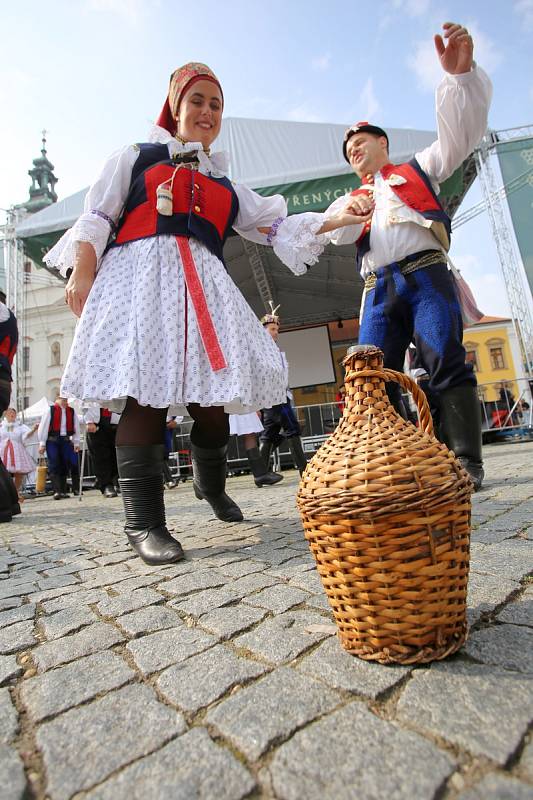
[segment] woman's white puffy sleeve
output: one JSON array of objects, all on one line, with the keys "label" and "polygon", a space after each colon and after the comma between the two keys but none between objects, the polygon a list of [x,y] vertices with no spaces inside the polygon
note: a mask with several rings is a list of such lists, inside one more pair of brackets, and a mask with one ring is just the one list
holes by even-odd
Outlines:
[{"label": "woman's white puffy sleeve", "polygon": [[94,248],[97,259],[97,269],[111,232],[118,221],[128,194],[133,166],[139,154],[138,147],[130,145],[113,154],[105,163],[99,176],[88,192],[85,198],[84,211],[72,228],[67,231],[44,257],[44,261],[51,267],[56,267],[65,278],[68,270],[74,266],[76,251],[76,243],[81,242],[89,242]]},{"label": "woman's white puffy sleeve", "polygon": [[[296,275],[305,274],[309,266],[317,262],[319,257],[330,238],[329,234],[317,234],[325,219],[325,214],[308,212],[288,217],[286,201],[281,195],[265,197],[242,185],[234,185],[239,201],[239,211],[233,227],[243,237],[260,244],[271,245],[279,258]],[[271,232],[267,235],[257,231],[259,227],[269,228]]]}]

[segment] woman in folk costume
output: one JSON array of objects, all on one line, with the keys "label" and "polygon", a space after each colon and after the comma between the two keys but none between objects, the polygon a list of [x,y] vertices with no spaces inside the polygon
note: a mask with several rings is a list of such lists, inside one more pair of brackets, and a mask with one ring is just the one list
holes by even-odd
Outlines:
[{"label": "woman in folk costume", "polygon": [[307,264],[316,262],[321,234],[365,218],[342,213],[327,221],[316,213],[287,220],[286,203],[281,196],[263,198],[244,186],[234,185],[227,177],[227,155],[209,151],[220,130],[224,98],[218,79],[205,64],[190,63],[173,72],[166,102],[148,143],[125,147],[110,158],[86,197],[84,213],[45,258],[65,274],[71,269],[65,300],[80,319],[63,378],[62,393],[122,412],[116,438],[119,478],[126,515],[126,532],[131,545],[148,564],[169,563],[183,558],[182,548],[166,529],[162,469],[166,415],[188,414],[194,419],[191,440],[195,495],[208,501],[218,519],[240,521],[243,513],[225,492],[228,413],[244,413],[284,401],[285,389],[284,374],[276,347],[228,275],[223,260],[223,244],[232,227],[244,237],[267,244],[267,233],[281,257],[296,274],[304,274]]},{"label": "woman in folk costume", "polygon": [[19,497],[21,501],[20,490],[24,476],[35,470],[36,466],[24,444],[27,438],[37,430],[38,423],[31,428],[17,421],[16,417],[17,411],[12,408],[7,408],[0,429],[0,452],[1,458],[8,472],[12,474]]}]

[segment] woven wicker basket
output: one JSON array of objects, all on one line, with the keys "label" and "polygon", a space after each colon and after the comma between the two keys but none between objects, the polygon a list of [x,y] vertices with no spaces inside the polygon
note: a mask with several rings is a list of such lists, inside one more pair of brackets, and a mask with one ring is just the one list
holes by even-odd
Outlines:
[{"label": "woven wicker basket", "polygon": [[[345,411],[337,428],[308,464],[300,485],[297,500],[305,532],[337,624],[343,648],[362,658],[387,663],[421,663],[443,658],[457,650],[466,639],[466,600],[469,559],[470,518],[472,483],[452,453],[434,437],[430,412],[423,392],[408,376],[383,368],[383,354],[377,347],[362,345],[350,349],[345,360]],[[401,418],[388,400],[384,381],[394,380],[411,392],[419,411],[419,428]]]}]

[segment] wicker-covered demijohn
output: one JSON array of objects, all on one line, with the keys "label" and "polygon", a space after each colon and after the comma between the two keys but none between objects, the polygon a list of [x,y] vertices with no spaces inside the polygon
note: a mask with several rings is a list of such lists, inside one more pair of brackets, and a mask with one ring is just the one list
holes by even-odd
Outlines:
[{"label": "wicker-covered demijohn", "polygon": [[[405,375],[383,368],[383,353],[374,346],[362,345],[350,349],[345,360],[345,408],[339,426],[308,463],[301,482],[297,499],[305,533],[335,618],[343,648],[359,657],[384,663],[421,663],[443,658],[457,650],[466,639],[466,598],[469,563],[470,521],[472,482],[452,453],[434,437],[432,420],[424,393]],[[412,393],[419,412],[419,428],[401,418],[389,401],[384,382],[393,380]]]}]

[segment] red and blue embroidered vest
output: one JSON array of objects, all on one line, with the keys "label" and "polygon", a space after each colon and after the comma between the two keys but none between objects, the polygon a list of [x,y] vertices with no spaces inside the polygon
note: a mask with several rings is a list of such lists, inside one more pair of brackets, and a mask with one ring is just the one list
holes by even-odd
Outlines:
[{"label": "red and blue embroidered vest", "polygon": [[[61,435],[61,427],[62,407],[54,403],[51,407],[51,416],[49,430],[49,435],[51,434],[57,436]],[[74,436],[74,412],[71,407],[67,406],[66,411],[66,424],[67,436]]]},{"label": "red and blue embroidered vest", "polygon": [[16,319],[13,312],[9,311],[9,318],[0,324],[0,377],[11,381],[12,377],[11,367],[18,343],[18,329]]},{"label": "red and blue embroidered vest", "polygon": [[238,212],[238,198],[230,180],[226,177],[215,178],[187,168],[179,169],[175,176],[173,186],[173,212],[171,216],[159,215],[156,208],[156,187],[173,176],[177,162],[169,158],[168,147],[164,144],[139,144],[140,153],[132,171],[130,187],[123,215],[119,223],[116,237],[110,246],[119,246],[132,241],[164,234],[197,238],[223,262],[223,246]]},{"label": "red and blue embroidered vest", "polygon": [[[449,250],[451,233],[451,220],[444,210],[437,196],[434,191],[429,178],[420,166],[417,160],[414,158],[408,162],[399,165],[387,164],[380,170],[382,177],[386,180],[393,174],[403,177],[407,182],[390,187],[404,204],[421,214],[424,218],[432,222],[432,230],[445,250]],[[357,241],[356,262],[360,271],[364,255],[370,251],[370,229]],[[356,190],[351,194],[355,194],[360,190]]]}]

